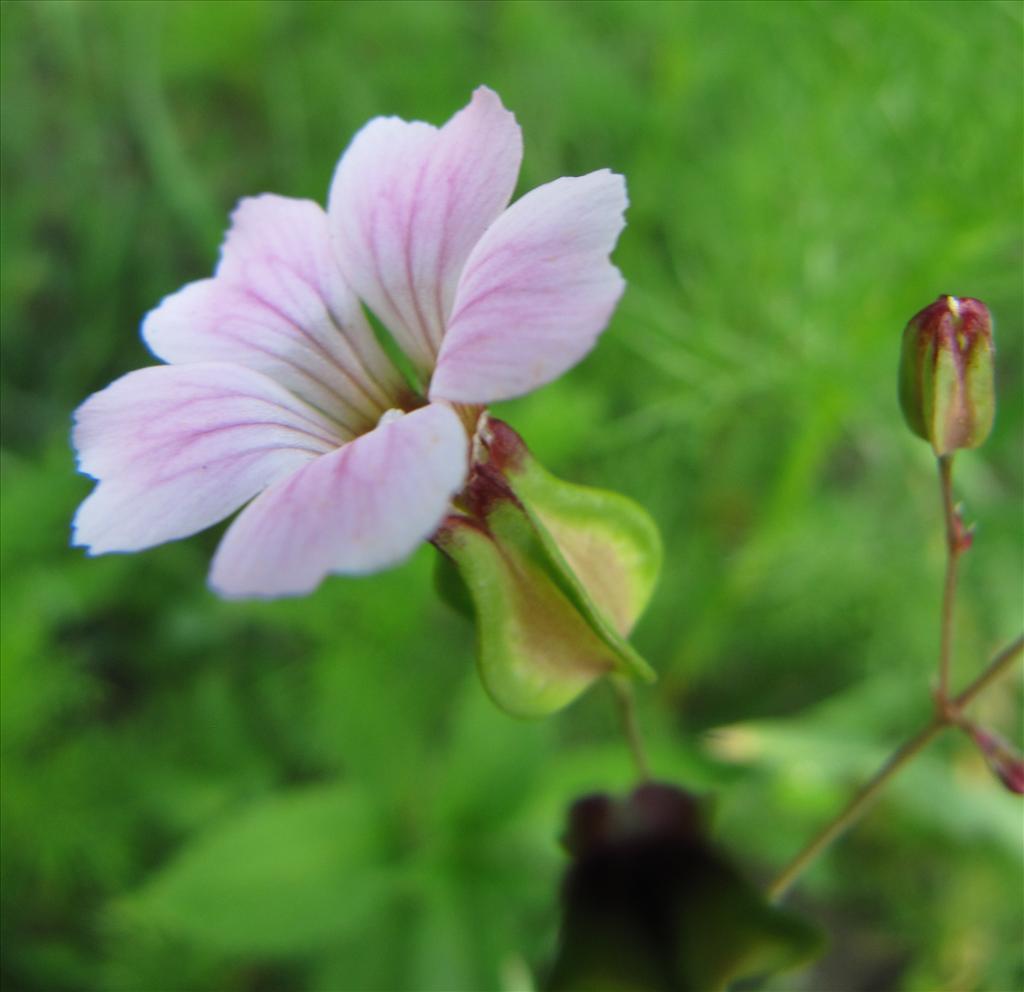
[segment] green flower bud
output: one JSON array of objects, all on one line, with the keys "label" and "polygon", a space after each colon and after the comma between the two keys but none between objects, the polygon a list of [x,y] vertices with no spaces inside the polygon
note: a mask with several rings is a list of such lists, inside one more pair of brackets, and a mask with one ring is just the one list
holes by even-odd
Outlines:
[{"label": "green flower bud", "polygon": [[995,409],[993,345],[990,313],[982,301],[941,295],[936,301],[916,314],[904,329],[899,378],[899,397],[904,416],[912,431],[930,443],[938,457],[948,455],[957,449],[977,447],[985,441],[992,427]]}]

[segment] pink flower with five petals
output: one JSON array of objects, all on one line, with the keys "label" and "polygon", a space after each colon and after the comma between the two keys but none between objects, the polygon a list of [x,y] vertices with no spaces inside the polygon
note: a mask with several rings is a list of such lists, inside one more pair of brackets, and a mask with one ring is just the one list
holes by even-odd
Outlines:
[{"label": "pink flower with five petals", "polygon": [[[481,86],[467,106],[440,128],[393,118],[374,118],[358,132],[336,166],[326,212],[314,202],[267,194],[243,200],[235,210],[215,274],[173,293],[145,318],[141,332],[152,353],[168,364],[130,372],[84,402],[76,413],[73,439],[81,470],[99,481],[74,518],[74,542],[93,554],[136,551],[193,534],[240,510],[218,546],[209,577],[214,590],[228,597],[299,595],[313,590],[327,574],[364,574],[399,563],[438,528],[468,475],[473,407],[527,393],[559,376],[586,355],[611,316],[625,283],[608,257],[624,224],[625,180],[607,170],[553,181],[509,204],[523,153],[520,128],[494,92]],[[380,345],[360,304],[376,315],[415,368],[426,395],[417,395]]]}]

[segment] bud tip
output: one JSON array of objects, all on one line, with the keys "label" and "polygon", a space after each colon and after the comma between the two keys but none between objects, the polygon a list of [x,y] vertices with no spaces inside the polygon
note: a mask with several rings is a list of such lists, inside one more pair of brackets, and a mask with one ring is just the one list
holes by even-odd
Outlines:
[{"label": "bud tip", "polygon": [[904,417],[913,432],[931,443],[936,454],[941,457],[960,449],[977,447],[988,437],[994,418],[994,358],[991,315],[984,303],[974,298],[944,295],[912,317],[904,330],[899,371],[899,398]]}]

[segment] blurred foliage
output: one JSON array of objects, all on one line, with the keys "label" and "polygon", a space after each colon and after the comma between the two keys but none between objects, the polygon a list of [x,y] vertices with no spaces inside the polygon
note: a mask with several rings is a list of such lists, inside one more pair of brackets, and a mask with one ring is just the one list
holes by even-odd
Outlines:
[{"label": "blurred foliage", "polygon": [[[133,556],[90,560],[67,546],[69,519],[90,484],[75,474],[66,436],[73,406],[118,374],[150,362],[135,327],[162,296],[211,270],[228,211],[238,197],[266,190],[323,201],[335,159],[356,127],[378,113],[442,122],[484,81],[517,113],[527,140],[521,188],[608,165],[627,174],[633,206],[617,258],[631,285],[599,349],[563,381],[500,410],[558,476],[627,493],[652,511],[665,537],[666,574],[634,639],[662,676],[642,697],[642,718],[661,777],[718,796],[715,831],[756,878],[768,878],[893,746],[927,717],[943,553],[931,452],[900,423],[894,370],[903,323],[940,292],[982,298],[995,314],[1000,412],[987,446],[958,458],[956,486],[979,533],[964,566],[956,673],[963,680],[1021,625],[1022,178],[1021,5],[1012,2],[540,3],[50,2],[2,4],[3,194],[0,318],[3,331],[2,920],[6,987],[19,990],[347,990],[528,988],[552,956],[562,858],[555,841],[568,802],[585,790],[622,791],[631,775],[605,690],[597,689],[552,721],[519,724],[492,708],[472,671],[473,630],[433,597],[429,548],[400,570],[361,581],[332,580],[302,602],[223,604],[202,583],[216,533]],[[963,738],[932,746],[861,826],[808,874],[794,902],[832,932],[831,951],[808,971],[767,983],[772,990],[1006,990],[1023,985],[1020,803],[1000,790]],[[979,701],[977,715],[1020,739],[1020,681]]]}]

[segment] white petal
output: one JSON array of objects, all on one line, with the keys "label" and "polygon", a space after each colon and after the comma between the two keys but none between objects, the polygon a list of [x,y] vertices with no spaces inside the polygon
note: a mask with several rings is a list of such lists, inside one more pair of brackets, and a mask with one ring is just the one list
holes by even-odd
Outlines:
[{"label": "white petal", "polygon": [[384,422],[372,432],[317,460],[266,491],[241,513],[225,534],[214,560],[209,581],[215,590],[228,597],[273,597],[304,594],[314,589],[328,573],[364,574],[397,564],[434,532],[446,514],[451,497],[462,487],[467,469],[467,436],[459,419],[448,405],[435,404]]},{"label": "white petal", "polygon": [[81,470],[99,480],[99,485],[80,507],[74,520],[74,544],[87,546],[92,554],[137,550],[196,533],[229,515],[263,488],[341,443],[330,422],[261,373],[230,364],[207,363],[184,366],[160,366],[131,372],[87,400],[77,410],[73,438]]},{"label": "white petal", "polygon": [[482,86],[475,91],[471,103],[439,129],[421,122],[408,122],[395,118],[375,118],[359,131],[339,162],[331,188],[328,211],[331,234],[344,274],[357,293],[386,326],[426,380],[430,376],[462,266],[477,240],[510,200],[522,156],[521,133],[513,115],[504,108],[496,93]]},{"label": "white petal", "polygon": [[241,200],[234,213],[215,278],[194,282],[166,298],[143,322],[143,336],[154,354],[173,365],[203,361],[230,361],[264,372],[335,419],[349,438],[371,428],[383,411],[396,403],[405,387],[400,375],[378,345],[355,296],[345,283],[328,244],[326,214],[315,202],[268,195]]},{"label": "white petal", "polygon": [[430,389],[430,397],[465,403],[488,403],[524,394],[558,377],[583,358],[607,323],[624,288],[624,280],[608,258],[623,227],[627,201],[623,177],[603,170],[582,177],[562,178],[531,191],[506,210],[487,231],[469,257],[459,283],[452,314]]}]

